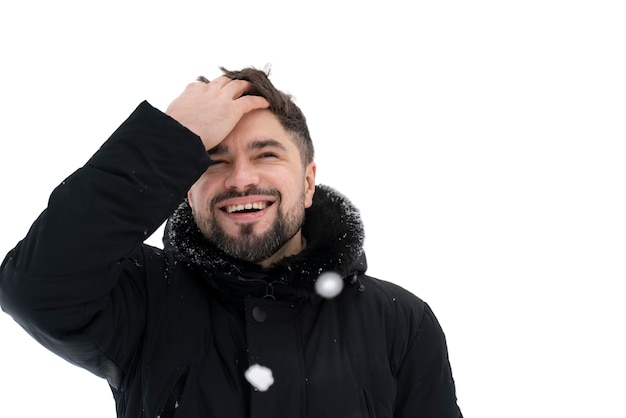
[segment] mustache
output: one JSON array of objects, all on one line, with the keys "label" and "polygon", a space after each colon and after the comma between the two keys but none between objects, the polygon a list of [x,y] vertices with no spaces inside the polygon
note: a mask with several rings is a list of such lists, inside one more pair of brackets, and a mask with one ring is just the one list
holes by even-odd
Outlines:
[{"label": "mustache", "polygon": [[215,196],[211,199],[211,206],[217,205],[223,201],[229,199],[248,196],[251,195],[266,195],[273,196],[280,200],[282,196],[280,192],[276,189],[262,188],[252,187],[242,192],[234,190],[230,190],[219,194]]}]

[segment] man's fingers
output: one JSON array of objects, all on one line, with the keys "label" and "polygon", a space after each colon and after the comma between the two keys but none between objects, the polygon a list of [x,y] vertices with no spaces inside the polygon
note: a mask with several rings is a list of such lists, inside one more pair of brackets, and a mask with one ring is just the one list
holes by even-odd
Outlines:
[{"label": "man's fingers", "polygon": [[234,99],[240,98],[243,94],[251,89],[251,85],[249,82],[242,80],[232,80],[222,87],[223,92]]},{"label": "man's fingers", "polygon": [[234,80],[224,76],[219,77],[211,81],[200,75],[196,83],[191,83],[197,85],[208,84],[207,88],[211,89],[212,91],[221,90],[221,94],[232,99],[237,99],[243,96],[248,91],[251,89],[251,85],[248,81],[235,79]]},{"label": "man's fingers", "polygon": [[197,81],[188,85],[184,92],[170,104],[166,113],[195,133],[202,139],[206,149],[210,149],[223,140],[239,121],[244,114],[257,109],[264,109],[270,106],[269,102],[261,96],[243,95],[251,89],[251,84],[243,80],[233,80],[224,76],[221,76],[207,83],[205,79],[201,78]]},{"label": "man's fingers", "polygon": [[242,80],[233,80],[223,76],[217,79],[221,84],[226,78],[227,82],[222,87],[222,92],[236,101],[242,113],[246,113],[252,110],[267,108],[270,106],[269,102],[261,96],[243,95],[250,90],[252,86],[248,81]]},{"label": "man's fingers", "polygon": [[221,76],[208,83],[210,84],[217,87],[222,88],[228,84],[233,80],[225,76]]},{"label": "man's fingers", "polygon": [[269,102],[264,98],[260,96],[253,96],[249,95],[247,96],[243,96],[237,99],[237,103],[244,114],[257,109],[264,109],[270,106]]}]

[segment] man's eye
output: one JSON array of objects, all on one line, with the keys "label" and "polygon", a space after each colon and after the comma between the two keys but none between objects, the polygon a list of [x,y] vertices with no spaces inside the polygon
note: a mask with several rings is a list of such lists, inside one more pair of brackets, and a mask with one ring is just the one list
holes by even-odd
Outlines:
[{"label": "man's eye", "polygon": [[222,164],[226,164],[226,160],[214,159],[212,159],[211,162],[211,166],[221,165]]},{"label": "man's eye", "polygon": [[277,155],[275,153],[271,152],[267,152],[259,155],[258,158],[277,158]]}]

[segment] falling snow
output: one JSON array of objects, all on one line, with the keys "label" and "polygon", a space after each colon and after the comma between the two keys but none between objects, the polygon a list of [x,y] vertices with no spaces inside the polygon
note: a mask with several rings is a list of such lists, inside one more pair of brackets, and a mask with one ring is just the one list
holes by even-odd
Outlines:
[{"label": "falling snow", "polygon": [[340,275],[335,272],[330,271],[321,274],[318,278],[315,283],[315,289],[318,294],[324,298],[331,299],[337,296],[343,289],[343,281]]},{"label": "falling snow", "polygon": [[264,366],[254,364],[248,368],[248,369],[245,373],[245,377],[250,384],[256,389],[263,392],[267,391],[274,381],[272,370]]}]

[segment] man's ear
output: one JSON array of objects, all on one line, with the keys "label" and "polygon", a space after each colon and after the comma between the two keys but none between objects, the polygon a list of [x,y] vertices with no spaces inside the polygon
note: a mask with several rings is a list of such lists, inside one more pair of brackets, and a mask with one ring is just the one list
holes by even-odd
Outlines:
[{"label": "man's ear", "polygon": [[191,190],[189,190],[187,194],[187,197],[189,205],[193,210],[193,202]]},{"label": "man's ear", "polygon": [[310,162],[305,168],[304,184],[305,188],[305,208],[309,208],[312,204],[312,201],[315,190],[316,166],[315,162]]}]

